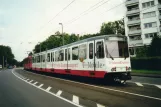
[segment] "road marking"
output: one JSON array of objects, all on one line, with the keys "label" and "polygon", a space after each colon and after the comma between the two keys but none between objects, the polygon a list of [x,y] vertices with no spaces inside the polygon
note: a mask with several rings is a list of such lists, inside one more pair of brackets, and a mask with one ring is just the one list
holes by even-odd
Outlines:
[{"label": "road marking", "polygon": [[34,81],[32,80],[28,82],[30,82],[30,83]]},{"label": "road marking", "polygon": [[97,107],[105,107],[105,106],[97,103]]},{"label": "road marking", "polygon": [[51,88],[53,88],[49,86],[46,90],[46,91],[50,91]]},{"label": "road marking", "polygon": [[31,79],[27,79],[26,81],[30,80]]},{"label": "road marking", "polygon": [[84,107],[84,106],[76,104],[77,103],[74,103],[71,101],[60,96],[58,96],[55,94],[49,91],[47,91],[44,89],[40,87],[38,87],[34,85],[33,84],[26,81],[22,79],[18,76],[15,74],[14,73],[12,69],[12,74],[23,81],[41,90],[47,93],[52,95],[65,101],[78,107]]},{"label": "road marking", "polygon": [[40,88],[45,84],[42,84],[37,87]]},{"label": "road marking", "polygon": [[60,90],[55,94],[59,96],[62,94],[62,91]]},{"label": "road marking", "polygon": [[[42,75],[40,74],[32,73],[33,74],[45,77],[53,78],[57,80],[59,80],[71,82],[84,85],[87,86],[89,86],[102,89],[108,90],[116,92],[118,92],[131,95],[136,96],[147,98],[151,99],[160,100],[161,102],[161,98],[153,97],[140,94],[133,93],[125,91],[118,90],[110,88],[103,87],[94,85],[87,84],[79,82],[68,80],[57,78],[49,76]],[[30,73],[32,72],[28,72]],[[134,83],[133,81],[132,83]],[[145,84],[145,83],[144,82],[144,84]],[[155,83],[155,85],[156,85],[156,84]]]},{"label": "road marking", "polygon": [[[154,85],[152,86],[156,85],[160,85],[159,84],[155,84],[145,83],[141,82],[141,84],[150,85]],[[127,81],[127,83],[136,83],[132,81],[131,81]]]},{"label": "road marking", "polygon": [[79,97],[74,95],[73,96],[73,102],[79,104]]},{"label": "road marking", "polygon": [[35,85],[39,82],[36,82],[32,85]]},{"label": "road marking", "polygon": [[161,89],[161,85],[154,85],[157,87]]},{"label": "road marking", "polygon": [[136,83],[136,85],[140,86],[144,86],[140,83],[138,82],[134,82]]}]

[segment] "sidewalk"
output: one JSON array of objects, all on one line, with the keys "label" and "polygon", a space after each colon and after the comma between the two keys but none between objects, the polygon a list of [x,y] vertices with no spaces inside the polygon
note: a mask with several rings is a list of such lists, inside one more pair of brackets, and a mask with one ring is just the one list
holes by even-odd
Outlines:
[{"label": "sidewalk", "polygon": [[159,78],[161,78],[161,74],[152,74],[148,73],[150,74],[144,73],[139,73],[131,72],[131,76],[135,76],[146,77]]}]

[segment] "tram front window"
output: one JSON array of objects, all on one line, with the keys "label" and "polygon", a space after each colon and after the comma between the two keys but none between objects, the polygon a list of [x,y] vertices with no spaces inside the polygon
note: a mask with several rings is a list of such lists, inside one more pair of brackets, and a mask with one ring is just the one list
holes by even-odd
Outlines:
[{"label": "tram front window", "polygon": [[122,58],[125,57],[123,58],[129,57],[128,48],[127,42],[123,41],[107,41],[106,44],[106,53],[108,58]]}]

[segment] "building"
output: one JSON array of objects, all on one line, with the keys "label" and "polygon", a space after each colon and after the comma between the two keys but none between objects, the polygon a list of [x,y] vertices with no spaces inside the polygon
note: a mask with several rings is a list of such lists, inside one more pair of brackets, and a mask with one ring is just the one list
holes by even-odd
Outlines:
[{"label": "building", "polygon": [[126,12],[126,17],[124,18],[125,24],[125,33],[127,37],[128,35],[129,47],[130,55],[133,56],[135,56],[135,49],[145,45],[150,45],[151,41],[153,36],[156,35],[160,34],[161,30],[161,0],[127,0],[125,4],[126,6],[127,11]]}]

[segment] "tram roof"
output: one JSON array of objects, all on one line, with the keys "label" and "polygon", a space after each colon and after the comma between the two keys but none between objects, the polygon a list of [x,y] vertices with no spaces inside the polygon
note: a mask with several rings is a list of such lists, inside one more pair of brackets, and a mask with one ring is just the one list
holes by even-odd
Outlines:
[{"label": "tram roof", "polygon": [[[106,37],[115,37],[113,36],[117,37],[115,36],[119,37],[123,37],[123,35],[115,34],[111,34],[109,35],[104,35],[92,37],[85,39],[74,42],[66,45],[55,48],[47,50],[48,51],[56,50],[59,49],[68,47],[73,45],[78,44],[85,42],[94,40],[99,39],[104,39]],[[47,51],[42,51],[41,53],[44,53]],[[40,54],[40,53],[36,53],[35,55]]]}]

